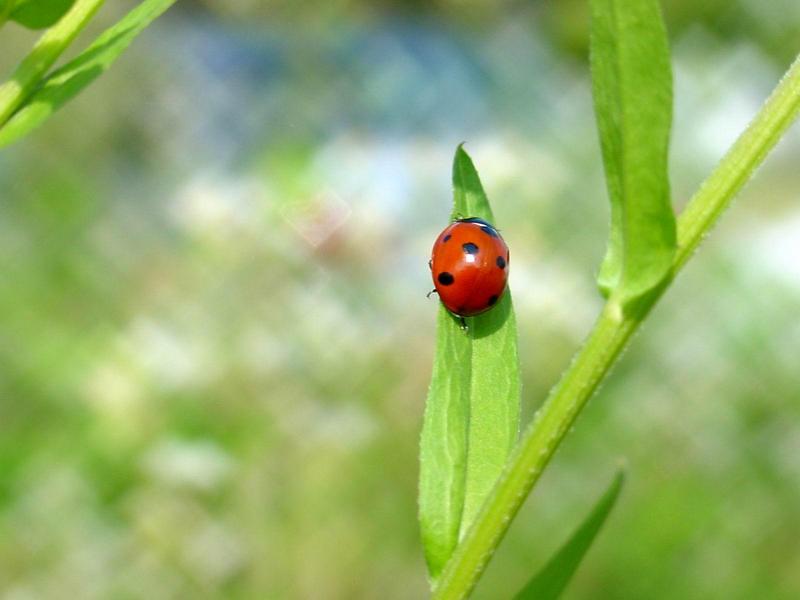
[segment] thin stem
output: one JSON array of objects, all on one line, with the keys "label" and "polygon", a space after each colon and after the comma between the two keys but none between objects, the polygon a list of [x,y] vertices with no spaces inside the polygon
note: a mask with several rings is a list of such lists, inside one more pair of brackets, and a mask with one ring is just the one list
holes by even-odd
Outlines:
[{"label": "thin stem", "polygon": [[[613,366],[633,333],[637,330],[663,291],[640,314],[624,316],[612,303],[606,305],[584,344],[524,433],[477,518],[446,567],[433,594],[435,600],[466,598],[474,587],[519,509],[583,407]],[[681,269],[735,195],[765,158],[800,111],[800,56],[787,73],[748,127],[694,196],[678,221],[678,250],[673,264],[676,273]]]},{"label": "thin stem", "polygon": [[35,89],[61,54],[65,50],[104,2],[104,0],[77,0],[67,13],[41,36],[31,51],[19,64],[8,81],[0,85],[0,127],[4,124]]}]

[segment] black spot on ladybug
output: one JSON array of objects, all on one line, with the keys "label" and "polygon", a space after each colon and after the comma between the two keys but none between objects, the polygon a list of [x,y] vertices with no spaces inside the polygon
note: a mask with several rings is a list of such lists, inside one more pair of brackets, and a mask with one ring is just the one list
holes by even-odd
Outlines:
[{"label": "black spot on ladybug", "polygon": [[451,285],[454,281],[453,275],[448,272],[441,272],[437,277],[438,282],[443,285],[447,286]]},{"label": "black spot on ladybug", "polygon": [[463,243],[462,247],[465,253],[473,255],[478,253],[480,251],[479,250],[478,246],[473,243],[469,242],[464,244]]},{"label": "black spot on ladybug", "polygon": [[499,268],[504,269],[506,266],[506,261],[502,256],[498,256],[496,260],[496,263]]},{"label": "black spot on ladybug", "polygon": [[443,239],[442,241],[445,243],[449,241],[451,238],[451,234],[447,234]]},{"label": "black spot on ladybug", "polygon": [[493,306],[497,301],[498,300],[498,296],[497,295],[493,295],[489,298],[488,302],[488,306]]}]

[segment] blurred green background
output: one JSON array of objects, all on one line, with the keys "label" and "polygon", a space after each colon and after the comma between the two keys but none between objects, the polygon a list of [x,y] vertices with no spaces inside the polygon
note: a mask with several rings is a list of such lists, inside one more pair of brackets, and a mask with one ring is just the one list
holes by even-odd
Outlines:
[{"label": "blurred green background", "polygon": [[[435,298],[427,300],[429,247],[450,214],[450,159],[457,143],[467,141],[514,257],[510,278],[520,329],[526,420],[570,359],[601,305],[592,280],[606,243],[607,207],[588,82],[586,5],[583,1],[542,2],[192,1],[183,0],[143,35],[111,71],[26,140],[0,153],[0,599],[193,598],[408,599],[426,597],[427,587],[415,516],[418,438],[434,343]],[[622,498],[566,595],[570,598],[800,598],[800,319],[800,131],[793,129],[676,283],[579,422],[511,529],[475,597],[507,599],[574,528],[624,458],[630,473]],[[665,1],[673,49],[676,101],[671,170],[676,207],[681,206],[750,118],[800,47],[800,5],[794,0]],[[8,24],[0,35],[0,69],[7,74],[36,37]],[[120,0],[106,6],[75,49],[134,4]]]}]

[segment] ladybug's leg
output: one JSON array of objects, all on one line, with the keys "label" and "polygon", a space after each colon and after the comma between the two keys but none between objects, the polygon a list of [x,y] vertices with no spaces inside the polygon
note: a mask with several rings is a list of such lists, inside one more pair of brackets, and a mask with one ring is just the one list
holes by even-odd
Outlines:
[{"label": "ladybug's leg", "polygon": [[435,288],[426,294],[426,298],[430,298],[430,296],[434,293],[438,293],[436,289]]},{"label": "ladybug's leg", "polygon": [[466,332],[468,331],[468,326],[463,316],[459,316],[460,326],[461,324],[461,329]]}]

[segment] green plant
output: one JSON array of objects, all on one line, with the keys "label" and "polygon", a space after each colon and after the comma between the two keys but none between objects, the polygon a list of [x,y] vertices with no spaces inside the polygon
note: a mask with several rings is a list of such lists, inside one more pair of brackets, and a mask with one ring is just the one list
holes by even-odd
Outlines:
[{"label": "green plant", "polygon": [[47,28],[27,56],[23,58],[7,81],[0,85],[0,147],[7,146],[26,135],[103,73],[142,30],[171,6],[176,0],[145,0],[119,21],[103,33],[79,55],[58,69],[51,70],[60,56],[92,19],[103,4],[105,0],[0,0],[0,27],[10,20],[30,29]]},{"label": "green plant", "polygon": [[[800,105],[800,59],[796,60],[754,119],[676,219],[671,206],[667,167],[667,151],[671,118],[671,77],[667,38],[657,0],[592,0],[591,66],[596,114],[611,207],[611,228],[608,247],[597,281],[606,302],[590,334],[515,446],[511,447],[508,428],[519,402],[519,380],[513,310],[507,297],[501,309],[469,319],[469,334],[462,334],[443,308],[439,313],[436,355],[422,434],[420,486],[420,520],[434,599],[468,597],[519,509],[583,407],[616,362],[631,337],[720,216],[797,115]],[[602,509],[594,512],[596,527],[582,529],[584,543],[570,553],[569,567],[555,556],[521,593],[520,597],[557,597],[615,499],[616,493],[605,496]],[[488,218],[492,214],[471,159],[459,147],[454,162],[454,212]],[[502,423],[496,438],[486,423]],[[485,352],[486,360],[475,361],[476,352]],[[479,474],[470,465],[485,465]]]}]

